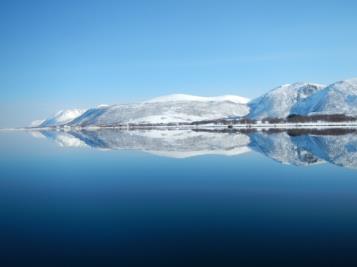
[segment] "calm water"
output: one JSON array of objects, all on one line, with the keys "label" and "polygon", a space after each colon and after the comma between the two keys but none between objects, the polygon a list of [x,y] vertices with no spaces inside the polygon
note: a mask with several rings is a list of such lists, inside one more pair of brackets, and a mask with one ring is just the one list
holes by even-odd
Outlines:
[{"label": "calm water", "polygon": [[344,266],[357,264],[357,134],[351,131],[322,133],[288,132],[251,132],[247,133],[198,131],[124,131],[103,130],[82,132],[0,132],[0,266],[182,266],[268,266]]}]

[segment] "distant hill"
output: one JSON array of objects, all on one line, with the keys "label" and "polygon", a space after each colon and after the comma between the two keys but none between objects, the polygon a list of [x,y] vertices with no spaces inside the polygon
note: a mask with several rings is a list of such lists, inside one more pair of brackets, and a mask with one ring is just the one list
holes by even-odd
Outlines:
[{"label": "distant hill", "polygon": [[95,126],[99,127],[112,126],[120,126],[128,124],[141,125],[159,125],[182,124],[223,122],[231,119],[246,123],[262,120],[275,123],[280,122],[307,122],[323,120],[328,121],[346,121],[357,120],[357,78],[334,83],[328,86],[314,83],[305,83],[301,82],[292,84],[282,85],[251,101],[243,97],[232,95],[213,97],[206,97],[178,94],[163,96],[139,103],[130,104],[102,105],[87,110],[75,109],[61,111],[46,120],[37,120],[32,123],[30,127],[86,127]]}]

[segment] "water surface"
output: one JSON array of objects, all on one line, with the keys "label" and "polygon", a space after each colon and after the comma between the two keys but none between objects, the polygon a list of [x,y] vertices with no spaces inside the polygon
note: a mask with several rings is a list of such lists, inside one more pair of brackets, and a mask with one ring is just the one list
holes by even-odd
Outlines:
[{"label": "water surface", "polygon": [[304,266],[308,265],[335,266],[354,265],[357,242],[357,134],[353,131],[305,132],[214,131],[150,130],[120,131],[107,129],[99,131],[4,132],[0,134],[0,219],[1,266],[67,266],[188,266],[192,265],[239,266]]}]

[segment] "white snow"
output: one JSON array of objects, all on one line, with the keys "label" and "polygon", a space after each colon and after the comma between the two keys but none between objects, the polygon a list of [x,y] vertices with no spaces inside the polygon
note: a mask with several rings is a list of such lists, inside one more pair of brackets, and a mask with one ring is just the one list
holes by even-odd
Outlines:
[{"label": "white snow", "polygon": [[308,83],[301,83],[289,84],[281,86],[256,99],[249,103],[251,109],[249,117],[255,119],[260,119],[268,117],[275,118],[284,118],[291,114],[307,115],[322,114],[342,114],[352,116],[357,116],[357,78],[341,81],[332,84],[326,87],[320,84]]},{"label": "white snow", "polygon": [[144,103],[163,102],[179,102],[184,101],[211,102],[216,102],[229,101],[234,103],[243,104],[247,104],[250,100],[247,98],[239,96],[233,95],[227,95],[212,97],[208,97],[198,96],[183,94],[171,94],[173,95],[168,95],[155,98],[152,99],[144,102]]},{"label": "white snow", "polygon": [[30,127],[38,127],[46,120],[36,120],[32,122],[31,121]]},{"label": "white snow", "polygon": [[293,110],[294,113],[302,115],[323,114],[341,114],[353,116],[357,116],[357,79],[349,79],[351,80],[340,81],[330,85],[298,104],[296,106]]},{"label": "white snow", "polygon": [[144,102],[134,104],[108,105],[100,105],[89,110],[75,109],[60,111],[44,121],[34,121],[30,127],[91,127],[114,126],[129,124],[152,124],[189,123],[199,121],[247,117],[253,119],[260,120],[264,118],[285,118],[291,114],[309,115],[314,114],[343,114],[351,116],[357,116],[357,78],[335,83],[326,87],[320,84],[302,82],[282,85],[251,101],[246,98],[234,95],[226,95],[214,97],[206,97],[183,94],[176,94],[158,97]]},{"label": "white snow", "polygon": [[107,107],[91,109],[71,122],[70,126],[102,126],[121,125],[129,123],[144,124],[176,123],[200,121],[205,120],[212,120],[224,118],[231,116],[241,117],[247,115],[249,110],[246,104],[240,104],[230,101],[178,101],[174,102],[166,101],[160,101],[158,102],[147,102],[136,104],[115,105]]},{"label": "white snow", "polygon": [[69,110],[59,111],[54,117],[58,123],[64,123],[68,122],[81,115],[85,112],[85,110],[79,109],[71,109]]},{"label": "white snow", "polygon": [[270,91],[264,95],[250,102],[249,105],[251,109],[248,116],[253,119],[261,119],[269,117],[272,118],[284,118],[289,115],[296,104],[299,103],[324,88],[324,86],[319,84],[311,83],[295,83],[293,84],[288,84],[280,86]]},{"label": "white snow", "polygon": [[66,110],[62,110],[57,112],[56,114],[42,122],[40,125],[36,125],[39,127],[44,127],[59,126],[64,125],[70,122],[76,118],[82,115],[86,110],[82,109],[70,109]]}]

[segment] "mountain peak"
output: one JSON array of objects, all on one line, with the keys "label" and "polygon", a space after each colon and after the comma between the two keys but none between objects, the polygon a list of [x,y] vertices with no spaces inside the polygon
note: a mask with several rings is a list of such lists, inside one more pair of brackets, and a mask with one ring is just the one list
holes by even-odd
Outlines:
[{"label": "mountain peak", "polygon": [[107,105],[100,105],[89,110],[73,109],[60,111],[45,121],[35,121],[31,127],[82,126],[111,126],[135,124],[159,125],[177,123],[190,123],[200,121],[209,121],[235,117],[239,118],[246,117],[251,119],[260,120],[266,118],[285,118],[292,114],[303,115],[317,114],[324,115],[335,114],[353,116],[357,116],[357,78],[335,82],[327,87],[318,83],[300,82],[282,85],[271,90],[262,96],[251,101],[246,98],[234,95],[227,95],[212,97],[207,97],[182,94],[175,94],[158,97],[150,100],[135,104]]},{"label": "mountain peak", "polygon": [[306,100],[298,104],[295,108],[293,112],[300,115],[321,114],[339,114],[357,116],[357,80],[355,77],[354,79],[350,79],[336,82],[328,86],[322,90],[306,99]]},{"label": "mountain peak", "polygon": [[253,119],[261,119],[269,117],[276,118],[284,118],[288,116],[293,108],[296,104],[314,94],[318,91],[324,88],[324,85],[314,83],[302,82],[298,82],[291,84],[286,84],[275,88],[270,91],[264,95],[250,102],[251,111],[250,112],[249,117]]},{"label": "mountain peak", "polygon": [[189,101],[206,102],[215,101],[217,102],[228,101],[239,104],[245,104],[249,102],[249,99],[244,97],[233,95],[226,95],[213,97],[209,97],[197,96],[185,94],[170,94],[172,95],[161,96],[144,102],[144,103],[165,102],[182,102]]},{"label": "mountain peak", "polygon": [[86,110],[82,109],[70,109],[66,110],[61,110],[51,117],[41,122],[43,123],[40,124],[36,126],[38,127],[44,127],[59,126],[64,125],[83,114]]}]

